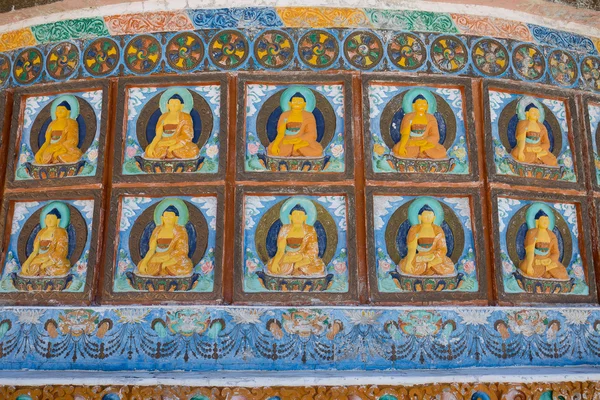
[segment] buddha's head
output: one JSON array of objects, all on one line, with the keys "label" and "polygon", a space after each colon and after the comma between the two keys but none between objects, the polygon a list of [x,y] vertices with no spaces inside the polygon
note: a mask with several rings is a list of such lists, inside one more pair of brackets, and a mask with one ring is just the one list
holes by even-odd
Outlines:
[{"label": "buddha's head", "polygon": [[307,215],[305,210],[302,206],[298,205],[294,207],[290,213],[290,221],[292,225],[301,225],[305,223],[307,219]]},{"label": "buddha's head", "polygon": [[183,109],[183,105],[184,103],[182,98],[178,95],[173,95],[169,100],[167,104],[167,110],[170,112],[178,112],[182,110]]},{"label": "buddha's head", "polygon": [[296,94],[291,99],[289,103],[290,109],[296,111],[300,111],[304,110],[306,106],[306,102],[303,96]]},{"label": "buddha's head", "polygon": [[421,115],[426,113],[429,107],[427,100],[421,95],[417,96],[416,96],[413,102],[413,111]]},{"label": "buddha's head", "polygon": [[60,223],[61,216],[60,212],[56,209],[52,209],[45,217],[45,221],[46,227],[51,228],[56,228]]},{"label": "buddha's head", "polygon": [[70,111],[66,106],[60,105],[56,107],[55,114],[57,119],[64,119],[68,117],[70,113]]},{"label": "buddha's head", "polygon": [[532,105],[525,113],[526,119],[530,121],[539,121],[540,116],[540,112],[538,108]]},{"label": "buddha's head", "polygon": [[419,211],[419,222],[422,224],[432,224],[435,220],[435,214],[432,208],[427,205],[424,205]]},{"label": "buddha's head", "polygon": [[166,208],[161,217],[162,225],[172,227],[176,225],[178,221],[179,216],[179,212],[176,207],[172,206],[170,206]]},{"label": "buddha's head", "polygon": [[536,221],[536,227],[539,229],[548,229],[550,224],[550,219],[547,214],[543,211],[540,210],[536,215],[535,217]]}]

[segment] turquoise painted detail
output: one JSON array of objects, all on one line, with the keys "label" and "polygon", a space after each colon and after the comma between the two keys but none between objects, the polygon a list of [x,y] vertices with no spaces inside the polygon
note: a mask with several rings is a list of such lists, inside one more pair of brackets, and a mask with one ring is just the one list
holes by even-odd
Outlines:
[{"label": "turquoise painted detail", "polygon": [[447,33],[460,33],[449,14],[419,11],[391,10],[369,9],[368,7],[365,11],[374,28],[387,29],[407,30],[412,31],[414,30],[421,31]]},{"label": "turquoise painted detail", "polygon": [[110,34],[102,18],[82,18],[80,19],[66,20],[47,24],[37,25],[31,28],[36,39],[40,43],[45,43],[56,42],[69,39],[90,38],[104,36],[109,36]]},{"label": "turquoise painted detail", "polygon": [[196,28],[243,28],[266,27],[282,27],[284,24],[273,7],[246,7],[244,8],[228,8],[188,10],[188,14],[192,22]]}]

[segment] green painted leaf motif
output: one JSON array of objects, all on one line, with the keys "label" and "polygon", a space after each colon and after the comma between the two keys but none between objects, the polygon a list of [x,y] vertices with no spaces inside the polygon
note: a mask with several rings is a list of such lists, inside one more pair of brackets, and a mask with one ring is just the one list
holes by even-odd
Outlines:
[{"label": "green painted leaf motif", "polygon": [[418,11],[384,10],[373,9],[366,9],[365,11],[369,19],[375,28],[383,28],[387,29],[425,31],[447,33],[459,33],[449,14]]},{"label": "green painted leaf motif", "polygon": [[108,36],[109,32],[102,18],[82,18],[72,20],[60,21],[53,23],[38,25],[32,27],[33,34],[38,42],[43,43],[47,43],[79,38],[87,38],[103,36]]}]

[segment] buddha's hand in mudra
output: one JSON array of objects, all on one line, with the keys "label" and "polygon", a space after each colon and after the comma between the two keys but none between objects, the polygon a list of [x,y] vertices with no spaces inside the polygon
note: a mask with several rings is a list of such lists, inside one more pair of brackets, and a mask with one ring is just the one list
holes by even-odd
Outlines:
[{"label": "buddha's hand in mudra", "polygon": [[429,145],[429,143],[427,140],[421,139],[419,140],[415,140],[411,141],[411,144],[415,146],[424,147]]},{"label": "buddha's hand in mudra", "polygon": [[546,259],[538,259],[534,262],[536,262],[536,265],[548,266],[549,265],[553,262],[552,261],[551,259],[544,258]]},{"label": "buddha's hand in mudra", "polygon": [[285,255],[284,256],[282,261],[285,263],[295,263],[301,261],[303,257],[301,254],[295,253],[289,253]]},{"label": "buddha's hand in mudra", "polygon": [[432,262],[435,258],[436,257],[432,254],[428,254],[426,255],[419,255],[416,257],[416,261],[419,262]]}]

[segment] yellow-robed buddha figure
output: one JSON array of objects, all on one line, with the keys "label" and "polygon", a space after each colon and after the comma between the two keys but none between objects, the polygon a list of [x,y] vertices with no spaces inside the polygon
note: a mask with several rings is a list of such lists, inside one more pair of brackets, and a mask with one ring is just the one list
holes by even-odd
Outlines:
[{"label": "yellow-robed buddha figure", "polygon": [[174,276],[178,277],[191,275],[193,270],[193,264],[189,256],[189,237],[185,226],[189,218],[187,207],[183,201],[175,199],[166,199],[157,205],[154,214],[155,226],[149,240],[148,250],[142,260],[138,263],[136,272],[140,275],[153,276]]},{"label": "yellow-robed buddha figure", "polygon": [[317,127],[316,120],[312,112],[315,108],[316,102],[315,96],[309,88],[298,86],[292,86],[284,91],[280,100],[280,106],[283,112],[279,118],[277,126],[277,134],[275,138],[269,145],[267,149],[267,155],[277,157],[323,157],[323,148],[317,139]]},{"label": "yellow-robed buddha figure", "polygon": [[76,120],[79,114],[79,104],[75,96],[68,95],[58,97],[52,104],[51,111],[51,121],[45,133],[44,142],[35,155],[35,163],[39,165],[58,164],[65,164],[74,163],[80,160],[83,154],[78,146],[79,140],[79,126]]},{"label": "yellow-robed buddha figure", "polygon": [[446,236],[440,225],[444,220],[443,209],[437,200],[430,198],[420,198],[413,201],[408,211],[411,227],[408,232],[406,242],[407,254],[400,262],[399,268],[402,273],[410,275],[424,276],[429,275],[444,276],[456,274],[454,262],[447,256]]},{"label": "yellow-robed buddha figure", "polygon": [[194,136],[194,131],[193,122],[190,112],[193,106],[193,98],[187,89],[177,88],[172,88],[164,92],[160,99],[160,107],[162,114],[156,124],[155,131],[155,135],[150,144],[146,147],[144,157],[148,159],[170,160],[175,159],[194,159],[199,156],[200,150],[196,143],[193,142]]},{"label": "yellow-robed buddha figure", "polygon": [[40,223],[41,229],[37,234],[34,240],[33,246],[33,250],[21,267],[20,275],[27,277],[50,277],[67,275],[71,267],[68,257],[69,241],[67,230],[70,220],[70,213],[67,205],[60,202],[52,202],[42,210],[40,217]]},{"label": "yellow-robed buddha figure", "polygon": [[553,167],[558,165],[556,156],[551,153],[549,135],[544,123],[544,110],[537,100],[528,96],[520,100],[518,104],[517,113],[519,120],[517,124],[515,133],[516,145],[511,152],[511,156],[517,161],[530,164],[541,164]]},{"label": "yellow-robed buddha figure", "polygon": [[444,159],[448,158],[446,149],[443,145],[439,143],[440,135],[438,123],[434,115],[437,105],[433,96],[430,92],[422,89],[413,89],[404,96],[402,108],[406,114],[402,118],[400,126],[400,141],[393,147],[392,152],[398,158]]},{"label": "yellow-robed buddha figure", "polygon": [[539,203],[535,203],[528,208],[527,217],[527,221],[528,229],[524,240],[525,258],[520,262],[519,269],[525,276],[532,278],[539,278],[568,280],[569,278],[566,267],[560,261],[560,252],[557,237],[553,231],[555,220],[554,214],[551,209],[547,205]]},{"label": "yellow-robed buddha figure", "polygon": [[280,209],[280,219],[283,225],[279,232],[277,240],[277,253],[268,261],[267,270],[270,275],[282,276],[325,277],[325,264],[319,256],[319,251],[317,234],[313,225],[316,221],[317,213],[316,206],[307,198],[295,197],[286,201]]}]

